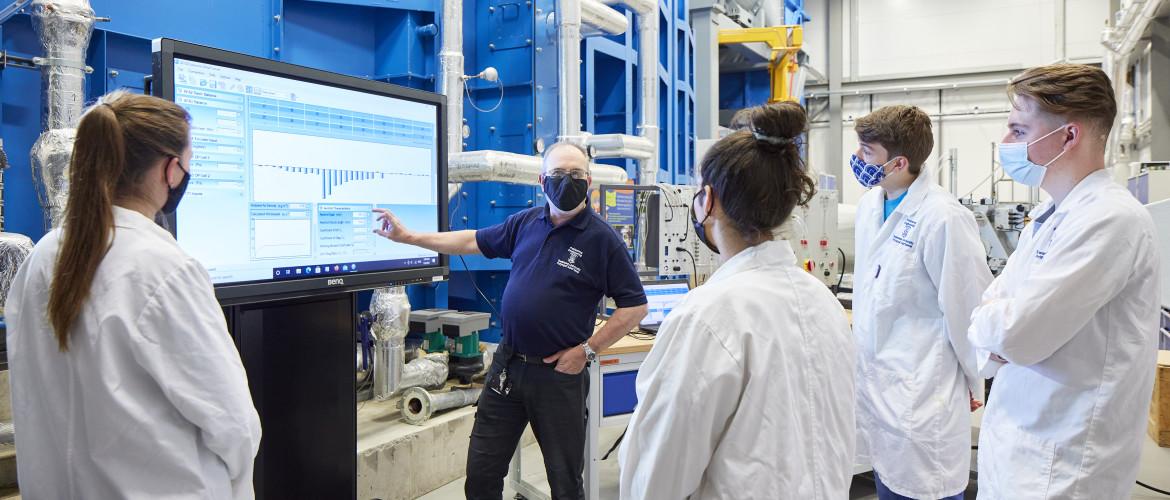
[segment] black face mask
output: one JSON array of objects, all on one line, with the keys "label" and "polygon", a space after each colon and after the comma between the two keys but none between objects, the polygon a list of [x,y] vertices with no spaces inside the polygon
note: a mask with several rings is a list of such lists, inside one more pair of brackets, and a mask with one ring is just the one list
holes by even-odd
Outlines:
[{"label": "black face mask", "polygon": [[180,169],[184,171],[184,175],[178,186],[172,188],[168,186],[168,196],[164,205],[161,209],[161,212],[167,214],[173,213],[176,209],[186,191],[190,177],[189,171],[179,162]]},{"label": "black face mask", "polygon": [[692,207],[690,214],[696,234],[700,241],[712,251],[716,254],[720,253],[717,247],[708,239],[704,225],[703,225],[710,216],[709,211],[702,221],[698,220],[695,214],[695,209],[697,205],[697,197],[705,191],[699,190],[692,199]]},{"label": "black face mask", "polygon": [[549,201],[562,212],[568,212],[574,210],[586,199],[588,188],[588,179],[574,179],[568,175],[561,176],[545,176],[542,185],[544,191]]}]

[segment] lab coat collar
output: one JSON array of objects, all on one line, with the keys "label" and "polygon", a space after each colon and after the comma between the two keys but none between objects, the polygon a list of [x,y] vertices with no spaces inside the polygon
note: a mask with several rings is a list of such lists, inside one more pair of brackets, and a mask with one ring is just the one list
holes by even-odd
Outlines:
[{"label": "lab coat collar", "polygon": [[114,205],[113,207],[114,223],[116,228],[143,230],[150,234],[168,241],[174,242],[173,236],[167,231],[162,228],[139,212]]},{"label": "lab coat collar", "polygon": [[[1061,204],[1056,207],[1054,214],[1067,210],[1069,207],[1078,205],[1081,199],[1096,191],[1100,186],[1113,182],[1107,170],[1100,169],[1083,178],[1069,193]],[[1031,213],[1031,217],[1034,219],[1050,210],[1054,204],[1054,200],[1050,199],[1039,204]]]},{"label": "lab coat collar", "polygon": [[924,201],[934,184],[931,173],[927,169],[923,169],[908,189],[906,196],[891,214],[883,222],[883,201],[887,194],[883,188],[878,187],[880,196],[876,203],[868,208],[871,212],[864,215],[869,218],[870,227],[875,228],[873,232],[874,238],[870,241],[861,243],[870,245],[868,254],[873,255],[881,244],[888,239],[890,235],[902,218],[915,213]]},{"label": "lab coat collar", "polygon": [[708,279],[706,283],[713,283],[728,279],[740,273],[759,267],[765,267],[796,266],[796,257],[788,240],[772,240],[747,248],[727,261]]},{"label": "lab coat collar", "polygon": [[[889,219],[895,219],[894,214],[906,215],[914,212],[925,198],[931,187],[935,183],[929,170],[924,168],[908,189],[906,196],[898,206],[894,210]],[[883,195],[882,199],[885,200],[888,193],[884,193],[884,188],[878,188],[883,190]]]}]

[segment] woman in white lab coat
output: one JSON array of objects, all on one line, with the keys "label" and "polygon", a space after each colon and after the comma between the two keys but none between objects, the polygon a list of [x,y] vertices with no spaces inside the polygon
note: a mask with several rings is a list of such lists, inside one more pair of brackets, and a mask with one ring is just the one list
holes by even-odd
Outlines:
[{"label": "woman in white lab coat", "polygon": [[20,457],[19,485],[24,498],[252,498],[252,465],[260,440],[259,420],[250,397],[245,374],[204,268],[181,250],[171,235],[152,222],[157,213],[174,211],[188,183],[191,152],[187,112],[173,103],[147,96],[118,92],[106,96],[84,114],[78,127],[69,173],[70,193],[62,227],[45,234],[18,272],[7,300],[7,337],[16,443]]},{"label": "woman in white lab coat", "polygon": [[752,127],[736,132],[716,143],[703,159],[691,213],[696,237],[725,260],[709,281],[692,291],[664,321],[654,347],[639,370],[636,389],[639,401],[620,451],[620,496],[624,499],[738,498],[749,499],[838,499],[848,497],[854,449],[854,346],[843,308],[824,285],[800,268],[788,241],[772,241],[771,230],[786,220],[798,203],[807,202],[815,189],[799,156],[798,138],[806,126],[806,114],[797,104],[786,103],[756,108],[751,114]]},{"label": "woman in white lab coat", "polygon": [[1082,65],[1056,65],[1031,69],[1012,81],[1008,94],[1014,97],[1007,135],[999,148],[1001,165],[1016,181],[1043,189],[1052,198],[1035,208],[1005,269],[984,294],[982,305],[974,311],[968,337],[981,352],[981,374],[996,377],[981,426],[979,454],[979,499],[1128,499],[1138,471],[1155,368],[1159,320],[1159,260],[1153,222],[1147,210],[1103,169],[1106,138],[1117,114],[1112,84],[1101,69]]}]

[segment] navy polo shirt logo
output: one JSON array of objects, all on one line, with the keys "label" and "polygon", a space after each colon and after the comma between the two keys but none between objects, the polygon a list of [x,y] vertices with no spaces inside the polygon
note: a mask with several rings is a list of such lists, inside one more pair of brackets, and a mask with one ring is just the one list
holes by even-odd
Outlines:
[{"label": "navy polo shirt logo", "polygon": [[558,259],[557,264],[559,266],[570,270],[579,275],[581,269],[575,265],[577,258],[583,256],[583,252],[573,247],[569,247],[568,250],[569,254],[567,263],[564,259]]}]

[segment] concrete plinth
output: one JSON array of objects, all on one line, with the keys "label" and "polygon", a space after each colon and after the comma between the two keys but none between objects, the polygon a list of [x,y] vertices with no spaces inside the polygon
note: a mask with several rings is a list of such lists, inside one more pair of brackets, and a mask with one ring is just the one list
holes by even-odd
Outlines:
[{"label": "concrete plinth", "polygon": [[[385,402],[370,401],[359,405],[358,418],[357,462],[358,500],[380,499],[384,500],[415,499],[464,476],[469,439],[474,420],[475,407],[467,407],[450,411],[434,417],[421,426],[410,425],[402,421],[396,398]],[[529,429],[522,440],[523,446],[535,442]]]}]

